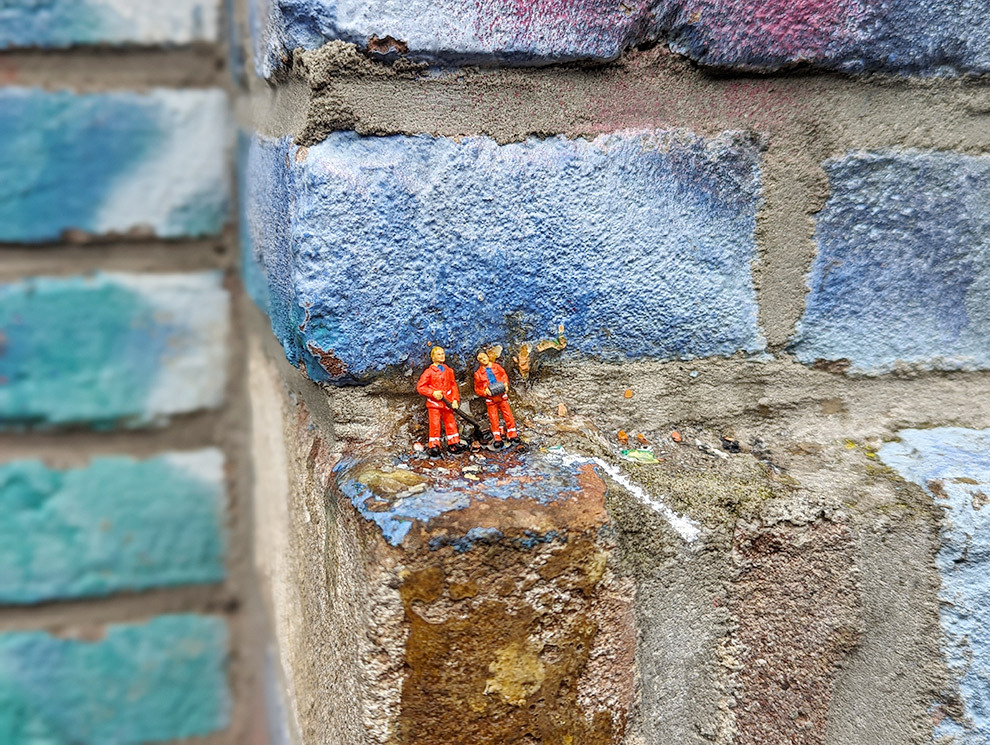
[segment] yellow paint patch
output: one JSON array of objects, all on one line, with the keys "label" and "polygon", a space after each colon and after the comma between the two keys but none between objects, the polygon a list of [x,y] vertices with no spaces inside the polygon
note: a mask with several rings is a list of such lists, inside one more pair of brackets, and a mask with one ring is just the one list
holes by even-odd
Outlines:
[{"label": "yellow paint patch", "polygon": [[489,672],[493,675],[486,682],[485,694],[498,693],[510,704],[517,706],[523,706],[528,698],[539,690],[545,679],[545,670],[543,664],[536,653],[526,643],[515,641],[496,651],[496,660],[489,665]]}]

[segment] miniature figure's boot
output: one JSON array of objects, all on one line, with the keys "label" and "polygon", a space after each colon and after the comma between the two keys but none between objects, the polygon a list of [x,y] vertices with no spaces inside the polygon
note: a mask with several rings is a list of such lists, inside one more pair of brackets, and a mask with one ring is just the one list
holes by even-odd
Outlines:
[{"label": "miniature figure's boot", "polygon": [[468,446],[459,442],[455,442],[457,443],[448,444],[448,451],[453,454],[457,454],[462,453],[468,450],[469,448]]},{"label": "miniature figure's boot", "polygon": [[429,447],[426,451],[428,457],[433,458],[438,458],[442,456],[442,452],[439,446],[435,447]]}]

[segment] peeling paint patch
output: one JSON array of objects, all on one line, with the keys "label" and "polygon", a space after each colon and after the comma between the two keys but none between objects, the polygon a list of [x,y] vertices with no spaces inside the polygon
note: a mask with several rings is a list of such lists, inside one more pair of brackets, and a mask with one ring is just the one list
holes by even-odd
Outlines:
[{"label": "peeling paint patch", "polygon": [[224,396],[229,325],[229,300],[220,271],[190,274],[99,274],[89,277],[39,277],[0,286],[0,427],[88,424],[100,427],[145,425],[165,420],[173,415],[220,406]]},{"label": "peeling paint patch", "polygon": [[942,510],[941,547],[936,559],[942,584],[939,594],[944,656],[959,690],[946,693],[946,700],[962,699],[962,710],[949,712],[953,707],[938,706],[942,716],[934,731],[935,737],[954,736],[958,745],[984,745],[990,738],[990,570],[990,512],[984,505],[985,496],[990,490],[990,430],[970,430],[959,428],[939,428],[928,430],[903,430],[898,432],[899,441],[885,444],[879,452],[879,458],[906,479],[923,487]]},{"label": "peeling paint patch", "polygon": [[42,632],[0,633],[0,743],[44,743],[48,745],[130,745],[207,735],[225,729],[230,722],[231,697],[227,681],[228,633],[224,620],[196,615],[159,616],[144,624],[107,626],[96,640],[65,639]]},{"label": "peeling paint patch", "polygon": [[228,99],[222,90],[153,90],[147,94],[129,93],[80,94],[19,88],[0,89],[0,242],[35,243],[58,240],[68,231],[89,235],[126,234],[172,238],[219,234],[227,220],[230,201],[227,175]]},{"label": "peeling paint patch", "polygon": [[222,582],[224,578],[224,487],[223,456],[216,450],[168,454],[142,461],[124,457],[98,457],[83,469],[53,470],[34,460],[0,464],[0,507],[5,517],[0,523],[0,603],[26,604],[54,599],[102,596],[121,591],[136,591],[159,587]]}]

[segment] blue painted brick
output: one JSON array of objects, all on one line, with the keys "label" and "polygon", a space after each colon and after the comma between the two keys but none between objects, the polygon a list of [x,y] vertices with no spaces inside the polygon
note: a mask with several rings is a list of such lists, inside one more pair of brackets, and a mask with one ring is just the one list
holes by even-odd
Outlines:
[{"label": "blue painted brick", "polygon": [[981,2],[961,3],[945,0],[757,0],[730,2],[723,0],[631,0],[621,3],[603,3],[598,0],[415,0],[403,3],[373,0],[252,0],[257,72],[266,77],[285,64],[294,48],[314,49],[333,39],[368,46],[373,38],[399,40],[393,48],[405,50],[413,57],[446,64],[481,62],[488,64],[547,64],[577,59],[610,60],[634,44],[664,40],[674,50],[708,66],[765,71],[801,64],[844,71],[931,75],[984,74],[990,70],[990,16]]},{"label": "blue painted brick", "polygon": [[951,0],[751,0],[731,3],[723,0],[658,2],[665,15],[663,26],[671,48],[705,65],[746,70],[769,71],[799,64],[854,73],[877,72],[904,75],[938,76],[984,74],[990,70],[990,15],[982,3],[961,3]]},{"label": "blue painted brick", "polygon": [[100,0],[4,0],[0,5],[0,49],[33,46],[47,48],[94,44],[134,45],[179,44],[202,41],[217,41],[219,15],[218,0]]},{"label": "blue painted brick", "polygon": [[806,311],[798,326],[794,349],[801,362],[848,359],[856,372],[884,373],[905,365],[919,369],[985,369],[990,366],[990,157],[910,150],[905,151],[853,152],[824,164],[831,184],[831,196],[817,219],[816,236],[818,252],[811,269]]},{"label": "blue painted brick", "polygon": [[758,143],[733,132],[708,140],[681,131],[605,135],[590,141],[558,137],[501,146],[486,138],[387,137],[367,138],[341,132],[305,152],[283,141],[257,141],[249,167],[251,231],[254,251],[265,266],[274,329],[293,364],[304,363],[311,379],[347,382],[381,374],[389,365],[416,370],[428,364],[429,342],[440,343],[467,362],[482,344],[497,341],[509,344],[554,335],[559,324],[565,325],[569,354],[584,354],[607,360],[687,358],[762,351],[750,264],[756,256],[754,229],[760,194]]},{"label": "blue painted brick", "polygon": [[97,457],[85,468],[54,470],[37,461],[20,461],[0,465],[0,509],[5,517],[0,523],[0,603],[24,604],[46,600],[105,595],[117,591],[222,581],[224,577],[224,488],[223,455],[215,449],[186,453],[172,453],[139,462],[127,457]]},{"label": "blue painted brick", "polygon": [[132,745],[211,734],[226,728],[229,722],[231,702],[227,681],[228,632],[225,623],[217,618],[188,615],[160,616],[144,624],[109,626],[98,641],[73,640],[39,632],[0,634],[0,742],[9,745]]},{"label": "blue painted brick", "polygon": [[954,736],[956,745],[985,745],[990,739],[990,569],[990,430],[970,430],[958,428],[941,428],[929,430],[907,430],[899,432],[900,441],[887,444],[880,451],[880,458],[906,479],[924,487],[943,511],[941,548],[937,556],[937,566],[941,576],[940,609],[944,654],[950,670],[956,677],[959,695],[964,705],[963,715],[945,713],[935,728],[935,737]]},{"label": "blue painted brick", "polygon": [[0,242],[41,242],[57,240],[68,229],[91,234],[151,233],[166,238],[202,236],[219,233],[228,218],[229,190],[227,180],[228,119],[226,94],[219,90],[155,90],[146,94],[129,93],[79,94],[12,88],[0,90]]},{"label": "blue painted brick", "polygon": [[229,325],[229,298],[218,271],[193,274],[158,275],[101,274],[87,278],[36,278],[0,285],[0,427],[80,424],[137,426],[164,421],[173,415],[220,406],[224,396]]}]

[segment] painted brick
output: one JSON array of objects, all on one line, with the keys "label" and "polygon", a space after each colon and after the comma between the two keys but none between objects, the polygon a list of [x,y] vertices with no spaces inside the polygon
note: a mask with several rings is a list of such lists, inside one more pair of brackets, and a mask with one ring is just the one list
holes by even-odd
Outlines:
[{"label": "painted brick", "polygon": [[922,369],[986,369],[990,363],[990,157],[908,150],[875,152],[853,152],[824,164],[831,186],[831,196],[817,219],[816,238],[818,252],[811,268],[806,310],[797,330],[794,349],[801,362],[847,360],[855,372],[882,373],[904,366]]},{"label": "painted brick", "polygon": [[683,131],[609,134],[590,141],[558,137],[500,146],[488,138],[366,137],[338,132],[319,145],[303,150],[284,141],[257,140],[250,156],[248,207],[254,255],[264,264],[274,329],[293,364],[304,363],[311,379],[346,381],[380,374],[388,365],[417,370],[425,364],[430,342],[441,343],[465,361],[484,343],[498,341],[510,345],[555,335],[558,324],[565,325],[569,353],[611,360],[713,356],[762,351],[750,265],[755,256],[755,216],[760,197],[759,144],[742,134],[729,133],[707,140]]},{"label": "painted brick", "polygon": [[746,70],[769,71],[800,64],[854,73],[873,72],[914,75],[984,74],[990,70],[990,17],[982,3],[959,3],[952,0],[746,0],[702,0],[698,2],[663,3],[669,14],[664,22],[670,48],[706,65]]},{"label": "painted brick", "polygon": [[957,3],[950,0],[773,0],[764,3],[751,0],[631,0],[621,3],[602,3],[595,0],[471,0],[423,0],[401,3],[348,0],[254,0],[253,18],[258,73],[267,77],[287,62],[293,48],[314,49],[331,40],[342,40],[378,51],[396,50],[421,59],[446,63],[548,64],[578,59],[610,60],[634,44],[665,40],[673,50],[706,65],[746,70],[772,70],[799,64],[846,71],[934,75],[979,74],[990,71],[990,18],[980,3]]},{"label": "painted brick", "polygon": [[603,3],[598,0],[535,0],[527,3],[516,0],[488,0],[478,3],[461,0],[397,3],[342,0],[254,0],[255,27],[259,72],[266,76],[286,61],[293,48],[315,49],[330,40],[343,40],[376,49],[373,39],[384,39],[382,50],[388,50],[388,37],[398,41],[396,48],[422,58],[452,62],[494,61],[511,64],[546,64],[581,59],[612,59],[641,37],[652,23],[651,1],[631,0],[627,3]]},{"label": "painted brick", "polygon": [[168,238],[218,234],[228,217],[227,149],[228,129],[227,96],[220,90],[154,90],[146,94],[130,93],[79,94],[16,88],[0,89],[0,242],[45,242],[59,239],[66,230],[90,234],[151,233]]},{"label": "painted brick", "polygon": [[128,745],[204,735],[227,728],[231,703],[226,677],[228,635],[225,623],[220,619],[190,615],[160,616],[144,624],[108,626],[99,641],[84,641],[57,637],[41,632],[0,634],[0,741],[8,745]]},{"label": "painted brick", "polygon": [[223,581],[224,577],[224,481],[222,453],[213,449],[187,453],[172,453],[141,461],[123,457],[96,458],[85,468],[53,471],[37,461],[21,461],[0,465],[0,504],[5,517],[0,526],[0,603],[31,603],[53,599],[107,595],[116,591]]},{"label": "painted brick", "polygon": [[229,298],[218,271],[193,274],[161,275],[101,274],[86,278],[36,278],[0,285],[0,427],[79,424],[137,426],[164,421],[172,415],[220,406],[224,395],[229,324]]},{"label": "painted brick", "polygon": [[150,0],[48,0],[42,1],[7,0],[0,5],[0,48],[25,47],[66,47],[76,45],[101,44],[126,45],[177,44],[201,41],[217,41],[219,15],[218,0],[171,0],[167,3]]},{"label": "painted brick", "polygon": [[[969,430],[958,428],[941,428],[929,430],[905,430],[898,433],[900,441],[885,444],[879,454],[881,459],[906,479],[922,486],[943,510],[941,534],[942,544],[936,560],[941,577],[940,611],[945,659],[958,682],[958,693],[964,705],[962,715],[953,707],[935,709],[935,738],[952,735],[957,745],[982,745],[990,739],[990,614],[990,495],[990,430]],[[959,700],[950,694],[948,700]]]}]

